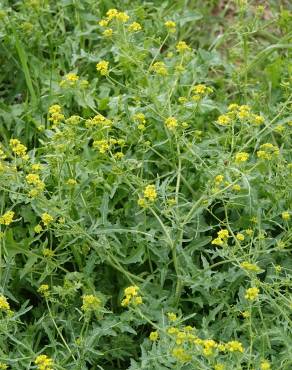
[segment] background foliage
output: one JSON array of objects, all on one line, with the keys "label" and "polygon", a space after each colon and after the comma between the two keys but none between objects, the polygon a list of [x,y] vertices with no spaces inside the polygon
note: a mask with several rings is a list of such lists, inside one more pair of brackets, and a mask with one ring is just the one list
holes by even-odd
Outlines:
[{"label": "background foliage", "polygon": [[[1,67],[0,85],[1,170],[0,311],[0,368],[23,369],[195,369],[292,369],[292,354],[291,236],[291,9],[286,1],[196,1],[40,0],[10,1],[2,0],[0,9]],[[131,19],[124,22],[115,18],[104,28],[98,23],[112,7],[127,13]],[[128,286],[138,287],[143,303],[122,306]],[[108,73],[97,72],[95,64],[108,60]],[[247,297],[248,288],[258,288],[254,301]],[[138,21],[142,29],[131,33],[129,25]],[[179,41],[186,41],[186,50],[177,47]],[[152,199],[144,190],[152,184]],[[228,230],[227,237],[220,237],[220,230]],[[175,26],[164,25],[168,21],[175,21]],[[232,103],[244,108],[228,108]],[[172,128],[166,122],[173,117]]]}]

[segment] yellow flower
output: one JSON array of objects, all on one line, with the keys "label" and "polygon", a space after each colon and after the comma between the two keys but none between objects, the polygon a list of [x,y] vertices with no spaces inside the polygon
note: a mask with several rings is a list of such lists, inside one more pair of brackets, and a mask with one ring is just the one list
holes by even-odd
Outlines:
[{"label": "yellow flower", "polygon": [[252,123],[254,123],[256,125],[260,125],[264,123],[264,117],[261,117],[263,116],[253,114],[251,117]]},{"label": "yellow flower", "polygon": [[[45,187],[45,185],[43,181],[42,182],[38,174],[35,174],[31,173],[26,176],[26,180],[29,185],[35,185],[37,190],[42,191]],[[35,192],[38,193],[38,191]]]},{"label": "yellow flower", "polygon": [[236,239],[240,241],[244,241],[245,238],[243,234],[241,233],[237,233],[236,235]]},{"label": "yellow flower", "polygon": [[224,178],[224,176],[222,175],[218,175],[215,177],[215,181],[216,185],[218,185],[223,182]]},{"label": "yellow flower", "polygon": [[66,184],[69,185],[73,186],[77,184],[77,181],[73,178],[71,178],[67,180]]},{"label": "yellow flower", "polygon": [[10,139],[9,144],[11,148],[13,153],[17,156],[25,160],[26,160],[29,158],[27,154],[27,147],[22,144],[21,143],[18,139]]},{"label": "yellow flower", "polygon": [[42,254],[43,252],[43,256],[47,258],[52,258],[54,255],[55,254],[54,251],[48,248],[44,248]]},{"label": "yellow flower", "polygon": [[40,285],[40,286],[37,291],[42,295],[45,297],[48,297],[49,295],[49,285],[45,284],[44,284]]},{"label": "yellow flower", "polygon": [[151,70],[152,70],[156,73],[160,75],[165,76],[168,74],[167,69],[165,63],[161,62],[156,62],[151,66]]},{"label": "yellow flower", "polygon": [[280,152],[278,147],[270,143],[265,143],[260,146],[260,149],[257,153],[258,158],[263,159],[270,160],[278,156]]},{"label": "yellow flower", "polygon": [[144,197],[150,201],[152,202],[157,198],[157,194],[156,189],[154,185],[147,185],[145,189],[144,190]]},{"label": "yellow flower", "polygon": [[171,312],[170,312],[166,314],[168,315],[167,316],[169,320],[170,321],[176,321],[177,319],[177,315],[175,313]]},{"label": "yellow flower", "polygon": [[40,355],[38,356],[37,356],[34,362],[35,362],[35,365],[37,365],[37,369],[40,370],[53,370],[53,368],[54,364],[52,359],[45,355]]},{"label": "yellow flower", "polygon": [[176,46],[176,50],[180,53],[183,53],[187,51],[190,51],[191,49],[186,43],[185,41],[179,41]]},{"label": "yellow flower", "polygon": [[42,165],[40,163],[36,163],[31,165],[31,170],[37,172],[41,170],[42,169]]},{"label": "yellow flower", "polygon": [[107,28],[109,29],[104,30],[102,34],[103,34],[103,36],[107,37],[111,37],[113,34],[113,29],[111,28]]},{"label": "yellow flower", "polygon": [[237,114],[237,118],[239,118],[241,120],[248,119],[250,118],[250,114],[249,110],[245,110],[241,109],[240,110]]},{"label": "yellow flower", "polygon": [[167,329],[167,333],[171,335],[175,335],[178,331],[178,329],[174,327],[171,327]]},{"label": "yellow flower", "polygon": [[65,75],[63,79],[60,83],[60,86],[63,87],[70,86],[72,87],[76,85],[79,79],[79,76],[75,73],[69,73]]},{"label": "yellow flower", "polygon": [[174,117],[170,117],[166,119],[165,122],[166,127],[171,130],[175,130],[175,129],[178,125],[177,119]]},{"label": "yellow flower", "polygon": [[230,125],[231,121],[232,121],[230,117],[231,116],[226,115],[225,113],[224,115],[220,115],[217,120],[217,123],[222,126],[226,126]]},{"label": "yellow flower", "polygon": [[270,365],[269,361],[265,360],[263,360],[260,365],[260,369],[263,370],[269,370],[271,369],[271,365]]},{"label": "yellow flower", "polygon": [[103,154],[107,152],[109,150],[110,146],[109,142],[107,140],[101,139],[103,140],[98,140],[93,142],[93,147],[98,149],[101,154]]},{"label": "yellow flower", "polygon": [[97,297],[93,295],[85,295],[81,298],[83,299],[83,303],[82,307],[81,307],[84,312],[87,312],[97,310],[101,307],[101,300]]},{"label": "yellow flower", "polygon": [[282,212],[281,216],[283,220],[288,221],[290,218],[291,217],[289,212],[287,211],[283,211],[285,212]]},{"label": "yellow flower", "polygon": [[125,297],[122,301],[121,304],[123,307],[127,306],[131,303],[135,305],[139,305],[143,303],[142,297],[138,295],[139,288],[136,286],[130,286],[126,288],[125,287],[124,292]]},{"label": "yellow flower", "polygon": [[64,115],[62,113],[62,109],[60,105],[56,104],[49,107],[49,121],[53,122],[53,125],[56,125],[65,119]]},{"label": "yellow flower", "polygon": [[259,289],[255,287],[254,287],[247,289],[245,293],[245,298],[248,300],[253,301],[257,298],[259,293]]},{"label": "yellow flower", "polygon": [[0,370],[4,370],[8,369],[8,365],[4,364],[5,363],[0,362]]},{"label": "yellow flower", "polygon": [[8,312],[10,311],[10,306],[8,302],[6,297],[2,295],[0,295],[0,310]]},{"label": "yellow flower", "polygon": [[224,242],[223,240],[218,237],[214,239],[213,239],[211,243],[213,245],[223,246]]},{"label": "yellow flower", "polygon": [[137,296],[139,289],[137,286],[130,286],[126,288],[125,289],[124,291],[125,295]]},{"label": "yellow flower", "polygon": [[159,337],[158,331],[152,331],[149,336],[149,339],[152,341],[157,341]]},{"label": "yellow flower", "polygon": [[96,68],[99,73],[100,71],[100,74],[104,76],[107,75],[108,75],[108,69],[109,63],[110,62],[103,60],[101,61],[96,64]]},{"label": "yellow flower", "polygon": [[226,345],[228,351],[233,352],[243,352],[243,347],[241,342],[237,341],[229,341]]},{"label": "yellow flower", "polygon": [[217,233],[219,238],[223,239],[227,239],[229,236],[229,231],[227,229],[223,229],[221,230]]},{"label": "yellow flower", "polygon": [[108,25],[109,21],[110,20],[103,19],[99,21],[99,25],[102,27],[106,27]]},{"label": "yellow flower", "polygon": [[137,22],[134,22],[130,24],[128,28],[128,31],[131,32],[137,32],[141,30],[142,30],[142,26]]},{"label": "yellow flower", "polygon": [[100,126],[103,128],[107,128],[112,126],[112,121],[109,119],[103,116],[103,115],[99,113],[92,118],[86,120],[85,125],[88,128],[95,128],[96,126]]},{"label": "yellow flower", "polygon": [[67,119],[65,121],[67,124],[72,125],[78,125],[81,119],[81,117],[77,115],[73,115],[71,116]]},{"label": "yellow flower", "polygon": [[123,158],[124,157],[124,153],[120,152],[118,152],[114,154],[114,157],[119,160]]},{"label": "yellow flower", "polygon": [[116,17],[117,20],[122,22],[124,23],[128,21],[129,20],[129,16],[124,12],[118,12],[115,17]]},{"label": "yellow flower", "polygon": [[176,30],[176,23],[174,21],[168,20],[170,21],[166,21],[164,24],[166,28],[167,28],[169,32],[174,33]]},{"label": "yellow flower", "polygon": [[224,370],[225,368],[226,367],[222,364],[217,364],[214,366],[214,370]]},{"label": "yellow flower", "polygon": [[213,90],[212,88],[207,86],[203,84],[197,84],[199,85],[195,85],[192,89],[192,92],[196,95],[198,95],[202,97],[207,95],[213,92]]},{"label": "yellow flower", "polygon": [[251,229],[246,229],[245,231],[248,236],[254,235],[253,234],[253,230]]},{"label": "yellow flower", "polygon": [[205,356],[209,356],[213,354],[213,350],[217,347],[217,343],[214,340],[210,339],[206,339],[208,340],[204,340],[202,344],[204,345],[203,353]]},{"label": "yellow flower", "polygon": [[41,216],[42,221],[44,225],[44,226],[48,226],[54,219],[51,215],[45,212],[45,214],[44,212]]},{"label": "yellow flower", "polygon": [[235,157],[235,161],[238,162],[244,162],[248,160],[249,156],[249,154],[245,152],[238,152]]},{"label": "yellow flower", "polygon": [[139,123],[145,124],[146,122],[145,115],[142,113],[137,113],[133,115],[133,119],[136,121],[141,122]]},{"label": "yellow flower", "polygon": [[106,14],[108,19],[108,20],[112,20],[114,17],[115,19],[118,13],[117,9],[109,9]]},{"label": "yellow flower", "polygon": [[0,217],[0,225],[4,225],[8,226],[9,225],[13,222],[13,218],[15,214],[14,211],[9,211],[7,212]]},{"label": "yellow flower", "polygon": [[244,311],[240,314],[242,314],[243,318],[249,318],[251,316],[249,311]]}]

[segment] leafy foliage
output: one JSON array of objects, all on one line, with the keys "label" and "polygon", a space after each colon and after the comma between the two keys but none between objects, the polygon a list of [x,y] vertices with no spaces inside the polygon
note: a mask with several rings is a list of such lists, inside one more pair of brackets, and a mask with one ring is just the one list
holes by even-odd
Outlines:
[{"label": "leafy foliage", "polygon": [[286,5],[271,1],[262,6],[248,1],[162,1],[42,0],[4,1],[0,8],[1,65],[0,112],[1,136],[0,157],[1,187],[0,238],[0,369],[143,369],[147,370],[178,369],[292,369],[291,319],[292,307],[291,282],[291,67],[290,63],[291,13]]}]

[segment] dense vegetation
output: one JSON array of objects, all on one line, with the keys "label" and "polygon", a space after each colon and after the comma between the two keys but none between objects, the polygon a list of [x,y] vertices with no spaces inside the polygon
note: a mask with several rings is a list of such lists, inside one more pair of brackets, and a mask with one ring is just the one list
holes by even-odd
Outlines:
[{"label": "dense vegetation", "polygon": [[292,369],[292,252],[291,71],[291,39],[292,17],[288,1],[222,1],[54,0],[2,0],[0,7],[1,72],[0,81],[0,290],[0,369],[147,370],[179,369],[218,370],[287,370]]}]

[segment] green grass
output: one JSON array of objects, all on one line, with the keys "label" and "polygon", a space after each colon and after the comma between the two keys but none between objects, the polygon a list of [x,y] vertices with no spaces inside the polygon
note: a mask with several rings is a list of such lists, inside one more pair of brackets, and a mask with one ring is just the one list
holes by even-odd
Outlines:
[{"label": "green grass", "polygon": [[262,6],[255,1],[105,1],[43,0],[3,1],[0,10],[1,67],[0,86],[0,233],[0,369],[149,370],[177,369],[220,370],[288,370],[292,368],[291,341],[292,300],[291,287],[292,236],[291,157],[291,10],[287,1],[268,1]]}]

